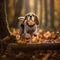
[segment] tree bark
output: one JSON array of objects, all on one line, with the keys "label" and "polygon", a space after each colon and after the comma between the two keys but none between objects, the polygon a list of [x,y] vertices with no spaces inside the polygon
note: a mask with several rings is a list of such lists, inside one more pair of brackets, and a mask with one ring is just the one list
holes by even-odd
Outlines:
[{"label": "tree bark", "polygon": [[42,28],[42,0],[40,0],[40,28]]},{"label": "tree bark", "polygon": [[15,43],[11,43],[7,46],[13,48],[12,50],[20,49],[18,50],[21,51],[27,51],[31,50],[29,51],[36,50],[48,50],[46,49],[51,50],[60,50],[60,43],[48,43],[36,44],[30,44],[26,45],[28,44],[23,44],[19,45]]},{"label": "tree bark", "polygon": [[51,23],[50,27],[53,28],[54,28],[54,0],[50,0],[50,17],[51,15],[50,21],[50,25]]},{"label": "tree bark", "polygon": [[36,15],[37,13],[37,2],[39,1],[35,0],[34,1],[34,11]]},{"label": "tree bark", "polygon": [[0,38],[2,38],[6,36],[7,35],[9,35],[9,32],[7,28],[6,18],[5,14],[4,5],[4,0],[0,0]]},{"label": "tree bark", "polygon": [[44,0],[44,4],[45,10],[45,27],[44,25],[45,29],[48,25],[48,20],[47,13],[48,15],[47,10],[47,0]]},{"label": "tree bark", "polygon": [[18,17],[21,16],[21,12],[23,3],[23,0],[18,0],[17,4],[14,5],[15,10],[15,14],[14,19],[11,25],[11,26],[16,28],[18,25]]}]

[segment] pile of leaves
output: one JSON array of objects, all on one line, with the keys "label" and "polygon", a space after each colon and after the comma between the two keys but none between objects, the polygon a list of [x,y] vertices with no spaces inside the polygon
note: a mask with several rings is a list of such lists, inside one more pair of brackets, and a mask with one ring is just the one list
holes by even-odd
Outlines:
[{"label": "pile of leaves", "polygon": [[39,29],[37,35],[37,36],[32,35],[28,33],[28,35],[31,37],[28,39],[26,39],[24,34],[23,33],[20,37],[20,30],[18,29],[13,29],[12,32],[13,34],[16,38],[17,43],[21,44],[25,43],[29,44],[36,43],[38,44],[43,43],[47,43],[52,42],[50,43],[60,42],[60,32],[58,31],[52,31],[46,30],[48,31],[41,29]]}]

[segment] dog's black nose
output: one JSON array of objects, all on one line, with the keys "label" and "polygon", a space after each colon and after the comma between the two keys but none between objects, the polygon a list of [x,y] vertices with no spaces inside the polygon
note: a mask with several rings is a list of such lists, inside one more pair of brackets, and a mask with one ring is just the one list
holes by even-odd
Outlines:
[{"label": "dog's black nose", "polygon": [[29,17],[32,18],[32,16]]}]

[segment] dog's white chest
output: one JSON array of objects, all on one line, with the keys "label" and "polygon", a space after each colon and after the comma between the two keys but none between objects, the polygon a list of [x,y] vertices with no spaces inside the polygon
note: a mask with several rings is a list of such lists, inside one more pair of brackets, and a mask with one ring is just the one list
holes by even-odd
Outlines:
[{"label": "dog's white chest", "polygon": [[36,25],[35,25],[31,27],[30,27],[26,24],[25,23],[24,28],[27,30],[34,30],[36,27]]}]

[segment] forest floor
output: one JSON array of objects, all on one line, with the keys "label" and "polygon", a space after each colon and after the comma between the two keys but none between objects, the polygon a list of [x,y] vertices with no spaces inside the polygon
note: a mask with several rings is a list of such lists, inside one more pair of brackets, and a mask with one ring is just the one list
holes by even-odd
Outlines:
[{"label": "forest floor", "polygon": [[[60,50],[56,49],[52,49],[55,48],[60,47],[57,45],[60,41],[60,32],[59,31],[55,32],[53,31],[49,31],[39,30],[37,34],[37,36],[33,36],[29,35],[30,37],[30,39],[26,39],[24,34],[23,33],[21,37],[19,34],[19,30],[17,29],[18,30],[13,29],[13,35],[9,36],[7,36],[4,38],[0,40],[0,60],[60,60]],[[51,42],[52,44],[53,45],[50,44]],[[55,42],[56,45],[54,45]],[[45,49],[46,47],[46,51]],[[48,49],[49,48],[51,49]]]}]

